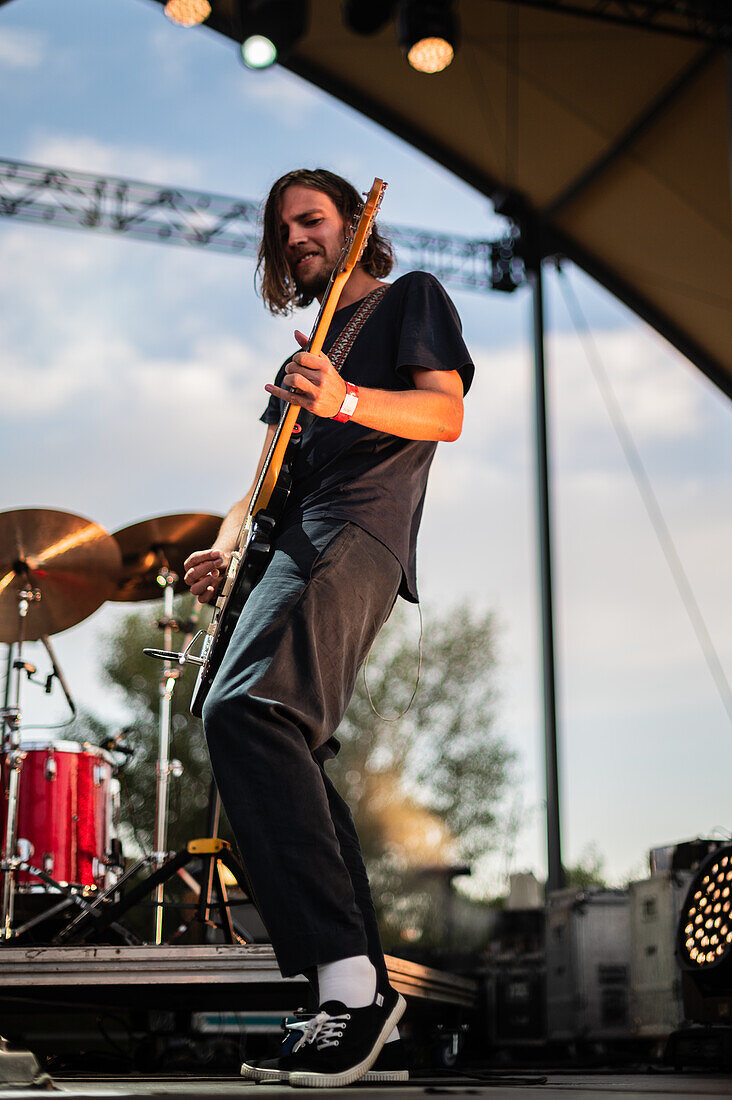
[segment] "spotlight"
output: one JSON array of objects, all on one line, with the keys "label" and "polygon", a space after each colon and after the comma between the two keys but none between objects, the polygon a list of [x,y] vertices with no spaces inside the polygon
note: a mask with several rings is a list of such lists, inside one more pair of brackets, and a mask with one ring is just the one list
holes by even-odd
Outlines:
[{"label": "spotlight", "polygon": [[164,11],[170,20],[178,25],[185,27],[191,27],[203,23],[211,13],[211,6],[208,0],[167,0]]},{"label": "spotlight", "polygon": [[343,18],[345,26],[350,30],[360,35],[369,35],[377,33],[390,19],[396,5],[396,0],[343,0]]},{"label": "spotlight", "polygon": [[278,51],[274,44],[268,37],[261,35],[251,35],[245,39],[242,45],[242,58],[246,66],[251,69],[261,69],[269,67],[277,61]]},{"label": "spotlight", "polygon": [[248,68],[259,69],[268,67],[278,60],[286,56],[289,51],[306,32],[308,19],[308,0],[240,0],[241,38],[242,59]]},{"label": "spotlight", "polygon": [[714,850],[699,868],[692,881],[683,907],[680,913],[677,935],[677,955],[682,969],[691,972],[706,988],[718,988],[723,985],[732,990],[732,845],[725,845]]},{"label": "spotlight", "polygon": [[401,0],[397,18],[397,31],[399,43],[411,66],[417,71],[430,74],[439,72],[450,66],[458,43],[458,26],[451,0]]}]

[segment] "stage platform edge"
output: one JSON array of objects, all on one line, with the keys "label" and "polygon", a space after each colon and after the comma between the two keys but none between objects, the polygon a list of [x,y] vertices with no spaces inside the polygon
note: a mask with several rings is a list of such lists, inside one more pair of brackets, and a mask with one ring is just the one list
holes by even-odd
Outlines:
[{"label": "stage platform edge", "polygon": [[[288,1004],[306,983],[302,977],[282,978],[270,945],[220,945],[66,946],[0,946],[0,1009],[26,1000],[54,1004],[78,1001],[87,1004],[138,1004],[142,1007],[169,1006],[172,1000],[177,1008],[200,1008],[201,1003],[238,1008]],[[391,983],[400,992],[413,1000],[469,1008],[475,1007],[479,993],[477,981],[392,956],[386,956]]]}]

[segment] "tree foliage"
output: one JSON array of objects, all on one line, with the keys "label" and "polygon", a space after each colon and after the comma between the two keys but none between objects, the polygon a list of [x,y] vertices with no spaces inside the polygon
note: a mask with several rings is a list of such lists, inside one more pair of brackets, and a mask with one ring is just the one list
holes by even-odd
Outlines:
[{"label": "tree foliage", "polygon": [[389,802],[399,798],[423,811],[423,827],[438,818],[452,836],[454,859],[471,860],[494,845],[498,807],[512,768],[513,756],[495,732],[495,629],[492,615],[474,613],[464,605],[440,616],[429,616],[424,631],[420,682],[410,708],[418,667],[417,635],[403,610],[392,616],[376,643],[337,736],[343,748],[329,770],[351,806],[360,829],[365,855],[374,858],[389,850],[388,821],[378,790],[386,784]]},{"label": "tree foliage", "polygon": [[590,844],[583,850],[577,863],[565,868],[566,886],[584,890],[593,887],[607,887],[607,882],[604,873],[604,858],[595,844]]}]

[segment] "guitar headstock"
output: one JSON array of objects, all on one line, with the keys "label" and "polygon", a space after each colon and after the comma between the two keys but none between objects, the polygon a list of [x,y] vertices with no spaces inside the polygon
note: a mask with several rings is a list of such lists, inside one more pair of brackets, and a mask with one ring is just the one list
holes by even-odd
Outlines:
[{"label": "guitar headstock", "polygon": [[341,271],[350,273],[361,258],[373,226],[374,221],[379,210],[388,184],[376,177],[361,209],[355,216],[349,229],[349,233],[344,250],[344,258],[340,266]]}]

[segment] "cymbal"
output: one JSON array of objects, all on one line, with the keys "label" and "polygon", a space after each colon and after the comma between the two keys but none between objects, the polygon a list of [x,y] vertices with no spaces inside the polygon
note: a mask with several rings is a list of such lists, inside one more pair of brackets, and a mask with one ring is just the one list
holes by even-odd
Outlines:
[{"label": "cymbal", "polygon": [[19,628],[18,593],[25,587],[40,592],[40,599],[31,601],[25,623],[25,639],[30,641],[65,630],[83,620],[113,595],[121,566],[121,555],[116,541],[100,526],[81,516],[52,509],[16,509],[0,514],[0,642],[17,641]]},{"label": "cymbal", "polygon": [[217,515],[192,513],[153,517],[134,524],[114,533],[122,555],[122,570],[116,592],[111,598],[117,601],[137,601],[162,598],[163,589],[157,579],[162,568],[176,574],[178,578],[174,586],[175,593],[188,591],[183,579],[185,559],[194,551],[211,547],[216,537],[223,517]]}]

